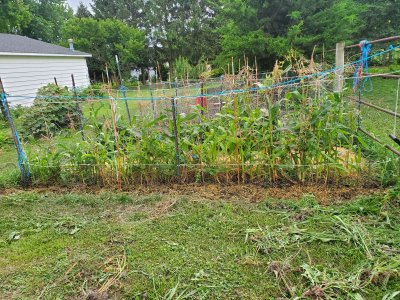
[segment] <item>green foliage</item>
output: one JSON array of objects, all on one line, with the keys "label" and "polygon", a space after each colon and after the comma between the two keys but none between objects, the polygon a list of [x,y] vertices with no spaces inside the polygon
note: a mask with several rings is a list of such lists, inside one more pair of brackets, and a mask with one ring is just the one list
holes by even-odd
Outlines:
[{"label": "green foliage", "polygon": [[[339,1],[335,0],[325,1],[321,1],[316,6],[314,1],[298,1],[295,10],[299,12],[297,17],[291,16],[295,24],[301,24],[300,31],[297,37],[293,39],[294,45],[310,54],[314,45],[325,45],[325,47],[333,47],[339,41],[352,42],[354,38],[360,31],[364,23],[360,15],[365,8],[356,1],[352,0]],[[342,20],[339,22],[334,20]]]},{"label": "green foliage", "polygon": [[39,89],[35,100],[29,111],[29,114],[24,114],[21,118],[22,133],[27,137],[32,136],[36,138],[45,137],[51,137],[62,129],[67,128],[75,128],[79,120],[79,115],[76,108],[76,104],[72,97],[72,93],[66,88],[59,87],[54,84],[48,84],[48,85]]},{"label": "green foliage", "polygon": [[23,0],[28,6],[33,17],[31,21],[21,32],[22,35],[52,43],[57,43],[61,42],[61,28],[66,21],[73,16],[73,10],[66,5],[66,0],[46,0],[42,1],[30,0]]},{"label": "green foliage", "polygon": [[[8,145],[12,144],[12,139],[9,134],[8,131],[0,129],[0,148],[6,145]],[[1,123],[0,125],[1,127]]]},{"label": "green foliage", "polygon": [[333,47],[337,41],[352,41],[364,24],[360,16],[365,8],[352,0],[341,1],[333,0],[314,2],[316,1],[270,1],[266,2],[238,0],[234,1],[222,1],[222,5],[216,16],[219,26],[217,32],[220,36],[220,52],[217,56],[215,62],[219,66],[225,68],[232,58],[236,59],[236,66],[238,58],[249,57],[252,66],[256,57],[261,68],[272,67],[277,59],[283,57],[292,47],[310,55],[315,45]]},{"label": "green foliage", "polygon": [[218,67],[225,68],[234,56],[236,65],[243,56],[248,57],[250,65],[254,65],[256,56],[260,70],[269,68],[291,48],[310,56],[316,45],[318,53],[324,44],[325,49],[333,48],[337,41],[356,42],[365,38],[378,38],[397,34],[400,28],[396,19],[400,13],[398,1],[346,0],[303,1],[281,0],[260,1],[256,0],[220,0],[216,1],[200,0],[133,0],[128,3],[124,0],[94,0],[91,6],[93,13],[83,4],[79,5],[75,16],[65,0],[3,0],[0,6],[0,32],[20,34],[65,46],[68,38],[76,38],[77,49],[92,53],[94,56],[89,65],[91,72],[101,73],[106,62],[110,65],[111,71],[115,73],[114,55],[118,54],[122,62],[124,77],[128,78],[128,71],[134,67],[151,67],[167,62],[172,66],[179,57],[184,57],[191,65],[195,65],[202,59],[212,62]]},{"label": "green foliage", "polygon": [[111,19],[116,18],[123,21],[131,26],[137,27],[144,22],[142,18],[145,12],[143,9],[143,2],[140,0],[130,0],[128,4],[125,0],[115,0],[111,1],[107,0],[93,0],[91,5],[94,13],[94,17],[98,19]]},{"label": "green foliage", "polygon": [[98,82],[97,84],[93,84],[86,88],[83,88],[85,89],[79,91],[78,94],[81,97],[89,97],[87,98],[94,97],[105,97],[107,94],[107,90],[108,86],[104,84],[99,84]]},{"label": "green foliage", "polygon": [[123,22],[116,19],[97,20],[90,18],[72,18],[63,26],[62,31],[63,40],[65,41],[69,38],[73,38],[77,49],[91,53],[93,56],[89,61],[89,68],[93,71],[101,72],[105,70],[105,65],[108,64],[109,70],[115,74],[117,71],[115,59],[115,55],[119,55],[122,71],[127,73],[140,62],[140,56],[144,49],[145,39],[144,32],[138,29],[130,27]]},{"label": "green foliage", "polygon": [[47,42],[58,43],[61,37],[60,32],[61,27],[68,18],[72,17],[72,9],[65,5],[66,0],[47,0],[43,1],[27,0],[3,0],[0,5],[0,32],[19,34],[33,38],[42,40]]},{"label": "green foliage", "polygon": [[372,0],[360,0],[358,1],[362,6],[366,8],[359,12],[361,17],[364,21],[363,27],[360,35],[364,37],[380,38],[388,36],[397,35],[399,31],[399,22],[397,21],[400,14],[400,2],[397,0],[390,1],[382,0],[370,1]]},{"label": "green foliage", "polygon": [[9,170],[4,171],[4,167],[3,166],[0,170],[0,189],[4,188],[11,188],[22,185],[21,184],[21,174],[19,170],[12,169],[14,170],[8,171]]},{"label": "green foliage", "polygon": [[194,66],[190,64],[189,60],[186,58],[179,56],[175,61],[172,68],[171,73],[171,80],[178,80],[194,79],[198,79],[207,75],[207,71],[209,73],[212,71],[207,69],[207,63],[203,61],[199,61],[197,65]]},{"label": "green foliage", "polygon": [[[361,160],[360,153],[355,141],[360,138],[354,135],[355,119],[351,109],[336,94],[328,94],[320,98],[308,97],[295,92],[287,94],[286,98],[275,103],[264,98],[266,108],[254,108],[249,105],[251,100],[250,95],[243,95],[232,98],[220,113],[215,118],[203,119],[199,111],[177,115],[177,123],[181,148],[180,159],[182,165],[183,181],[224,181],[228,182],[240,180],[245,182],[276,181],[303,182],[326,182],[345,177],[357,176]],[[41,150],[30,153],[30,158],[38,168],[31,171],[38,182],[75,182],[111,184],[116,180],[115,173],[126,182],[156,182],[175,181],[176,167],[175,143],[172,120],[169,115],[162,114],[156,119],[134,117],[128,127],[121,117],[117,115],[118,141],[117,145],[113,126],[98,117],[103,107],[92,105],[89,118],[84,123],[93,129],[85,141],[78,141],[73,145],[61,143],[46,151]],[[43,176],[42,172],[55,172],[54,179],[50,180],[51,174]],[[340,149],[347,149],[348,153],[342,154]]]},{"label": "green foliage", "polygon": [[80,18],[87,18],[92,17],[92,14],[86,6],[81,2],[80,3],[75,14],[75,17]]},{"label": "green foliage", "polygon": [[0,32],[5,33],[18,33],[30,23],[33,17],[29,9],[29,7],[24,0],[3,0],[0,4]]},{"label": "green foliage", "polygon": [[391,73],[400,75],[400,64],[392,64],[394,65],[390,65],[389,68],[389,69]]},{"label": "green foliage", "polygon": [[215,28],[214,11],[214,7],[218,5],[218,2],[203,0],[180,0],[172,1],[166,0],[134,1],[130,1],[128,6],[123,0],[116,0],[112,1],[104,0],[93,0],[93,9],[97,18],[117,18],[132,26],[136,27],[145,28],[147,36],[149,37],[148,44],[151,45],[142,57],[144,66],[155,66],[157,62],[169,62],[170,66],[180,56],[185,57],[189,60],[191,64],[195,64],[203,57],[211,58],[217,50],[217,44],[218,36],[214,34],[213,29]]}]

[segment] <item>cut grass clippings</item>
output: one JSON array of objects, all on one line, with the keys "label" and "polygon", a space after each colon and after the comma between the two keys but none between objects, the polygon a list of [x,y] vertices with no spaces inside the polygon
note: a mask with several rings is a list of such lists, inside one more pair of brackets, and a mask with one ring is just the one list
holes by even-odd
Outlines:
[{"label": "cut grass clippings", "polygon": [[296,200],[267,200],[256,202],[233,200],[210,201],[197,196],[172,193],[141,195],[131,193],[67,194],[28,192],[17,192],[0,197],[0,290],[2,299],[40,298],[45,299],[241,299],[311,298],[330,299],[395,299],[400,286],[400,237],[399,190],[394,189],[385,195],[364,196],[342,204],[323,206],[309,193]]}]

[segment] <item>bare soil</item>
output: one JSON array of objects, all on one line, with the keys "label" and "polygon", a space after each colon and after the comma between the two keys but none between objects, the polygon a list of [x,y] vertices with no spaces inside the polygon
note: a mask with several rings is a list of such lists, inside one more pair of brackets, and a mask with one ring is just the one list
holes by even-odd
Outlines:
[{"label": "bare soil", "polygon": [[103,188],[96,186],[87,186],[61,187],[54,186],[50,187],[38,187],[24,190],[14,188],[0,190],[0,195],[5,195],[25,191],[29,191],[39,193],[54,193],[58,194],[73,193],[82,193],[99,194],[105,192],[125,193],[132,196],[159,195],[167,195],[174,198],[177,197],[187,196],[193,198],[198,198],[212,200],[259,202],[268,199],[296,200],[306,194],[310,194],[314,196],[320,204],[328,204],[345,202],[359,196],[381,194],[386,190],[380,187],[368,186],[337,186],[305,185],[290,185],[271,187],[265,187],[257,185],[247,184],[240,185],[196,184],[169,184],[171,185],[135,186],[129,186],[122,189]]}]

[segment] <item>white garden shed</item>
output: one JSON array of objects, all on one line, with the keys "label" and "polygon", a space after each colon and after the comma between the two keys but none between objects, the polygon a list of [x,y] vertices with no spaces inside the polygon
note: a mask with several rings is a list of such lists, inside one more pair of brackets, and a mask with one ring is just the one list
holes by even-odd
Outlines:
[{"label": "white garden shed", "polygon": [[0,77],[2,80],[4,88],[9,97],[9,102],[14,105],[18,104],[27,105],[32,103],[38,89],[50,83],[55,83],[55,77],[59,86],[65,86],[72,87],[71,73],[74,75],[75,83],[77,87],[86,87],[90,85],[88,70],[86,59],[92,56],[90,54],[74,50],[72,42],[69,49],[56,45],[22,36],[11,34],[0,34]]}]

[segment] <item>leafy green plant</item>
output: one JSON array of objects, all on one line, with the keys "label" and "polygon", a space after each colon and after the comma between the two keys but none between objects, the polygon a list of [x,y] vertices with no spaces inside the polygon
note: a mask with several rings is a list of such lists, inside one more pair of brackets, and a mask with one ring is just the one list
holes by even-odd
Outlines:
[{"label": "leafy green plant", "polygon": [[97,84],[93,84],[88,87],[83,89],[78,92],[78,96],[81,97],[85,98],[96,97],[103,97],[107,95],[107,85],[103,84],[95,83]]},{"label": "leafy green plant", "polygon": [[72,97],[72,93],[66,88],[59,87],[54,84],[48,84],[48,85],[39,89],[35,100],[29,112],[25,114],[21,117],[21,127],[23,135],[28,136],[30,135],[36,138],[47,137],[51,137],[62,129],[69,128],[73,129],[76,128],[79,121],[79,113],[76,107],[75,99]]},{"label": "leafy green plant", "polygon": [[[286,98],[275,102],[265,98],[267,108],[254,108],[249,105],[250,98],[247,94],[233,98],[214,118],[205,118],[199,109],[185,114],[177,114],[177,125],[180,144],[181,181],[244,181],[264,181],[275,182],[279,181],[302,182],[308,181],[323,182],[358,173],[361,158],[354,141],[360,138],[354,135],[355,120],[350,107],[346,106],[336,94],[327,94],[319,98],[311,98],[296,92],[287,93]],[[103,106],[92,106],[86,121],[87,126],[92,129],[85,141],[70,145],[58,144],[54,156],[61,161],[55,164],[63,175],[55,176],[59,178],[73,178],[81,182],[109,184],[118,179],[124,182],[164,182],[176,179],[176,161],[174,129],[170,114],[160,114],[156,119],[134,117],[129,125],[117,116],[117,138],[112,124],[101,120],[99,113],[103,110]],[[352,155],[340,155],[340,149],[346,149]]]},{"label": "leafy green plant", "polygon": [[8,145],[12,144],[12,140],[7,131],[0,131],[0,147],[7,145]]}]

